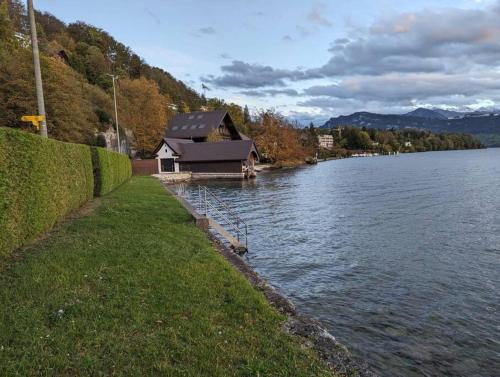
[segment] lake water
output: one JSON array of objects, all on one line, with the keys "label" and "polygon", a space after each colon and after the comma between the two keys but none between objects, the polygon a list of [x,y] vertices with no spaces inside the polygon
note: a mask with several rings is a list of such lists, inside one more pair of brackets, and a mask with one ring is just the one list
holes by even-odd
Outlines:
[{"label": "lake water", "polygon": [[321,320],[338,340],[345,344],[358,359],[366,361],[381,376],[500,376],[500,148],[475,151],[436,152],[386,157],[350,159],[326,162],[304,168],[261,173],[254,182],[214,182],[206,184],[227,201],[250,225],[248,262],[273,285],[290,297],[300,310]]}]

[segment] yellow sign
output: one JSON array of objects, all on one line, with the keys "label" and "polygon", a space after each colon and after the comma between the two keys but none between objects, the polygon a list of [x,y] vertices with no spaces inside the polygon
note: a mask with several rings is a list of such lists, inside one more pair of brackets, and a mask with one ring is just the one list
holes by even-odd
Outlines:
[{"label": "yellow sign", "polygon": [[36,129],[38,130],[40,125],[40,122],[45,121],[45,116],[41,115],[25,115],[21,117],[21,120],[25,122],[31,122]]}]

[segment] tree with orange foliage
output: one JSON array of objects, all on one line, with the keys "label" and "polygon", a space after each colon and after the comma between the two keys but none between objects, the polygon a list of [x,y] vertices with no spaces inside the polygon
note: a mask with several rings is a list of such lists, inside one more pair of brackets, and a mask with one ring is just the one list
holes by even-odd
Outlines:
[{"label": "tree with orange foliage", "polygon": [[117,99],[118,103],[120,125],[133,131],[135,140],[134,146],[138,153],[143,157],[150,155],[163,136],[168,120],[172,115],[169,105],[171,104],[169,97],[161,94],[158,85],[153,81],[142,77],[138,79],[124,79],[118,81]]},{"label": "tree with orange foliage", "polygon": [[260,152],[272,163],[279,166],[296,166],[304,163],[306,156],[306,152],[299,140],[299,135],[296,129],[292,127],[290,123],[281,115],[272,110],[268,110],[259,112],[256,122],[255,130],[256,136],[255,141]]}]

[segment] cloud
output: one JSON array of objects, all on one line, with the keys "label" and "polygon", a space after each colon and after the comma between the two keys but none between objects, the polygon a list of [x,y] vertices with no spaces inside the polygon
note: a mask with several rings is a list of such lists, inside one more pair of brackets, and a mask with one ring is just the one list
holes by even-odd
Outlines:
[{"label": "cloud", "polygon": [[161,21],[160,17],[149,9],[148,8],[144,8],[144,11],[154,20],[157,25],[162,25],[163,22]]},{"label": "cloud", "polygon": [[316,3],[313,7],[309,14],[307,16],[307,20],[310,22],[320,26],[328,27],[332,27],[333,25],[328,19],[323,16],[325,12],[327,7],[324,3]]},{"label": "cloud", "polygon": [[193,35],[200,37],[206,35],[211,35],[216,34],[216,29],[210,26],[206,26],[208,27],[202,27],[193,32]]},{"label": "cloud", "polygon": [[305,73],[301,70],[276,69],[272,67],[259,64],[251,64],[238,60],[233,60],[231,64],[221,66],[222,75],[217,77],[208,77],[204,78],[205,81],[222,88],[228,88],[228,87],[252,89],[266,87],[286,87],[285,80],[289,80],[296,81],[304,79]]},{"label": "cloud", "polygon": [[495,6],[485,9],[459,9],[425,10],[418,12],[402,14],[380,20],[370,27],[364,35],[353,40],[338,39],[330,49],[332,56],[326,64],[311,71],[326,77],[343,76],[359,74],[378,75],[395,72],[440,72],[449,73],[464,70],[478,65],[491,66],[500,63],[500,9],[498,1]]},{"label": "cloud", "polygon": [[241,91],[240,94],[253,97],[263,97],[272,96],[283,95],[291,97],[298,96],[299,94],[298,90],[292,89],[265,89],[263,90],[251,90]]},{"label": "cloud", "polygon": [[329,119],[331,115],[326,113],[315,111],[309,111],[291,110],[286,112],[286,116],[289,120],[296,121],[300,124],[304,126],[308,126],[312,121],[317,127],[323,124]]},{"label": "cloud", "polygon": [[286,34],[288,35],[284,35],[282,38],[283,41],[289,42],[293,41],[293,39],[290,35]]},{"label": "cloud", "polygon": [[[299,108],[313,109],[319,114],[366,110],[385,112],[410,109],[421,104],[437,106],[447,105],[462,108],[476,104],[488,102],[500,103],[500,21],[500,0],[496,0],[484,8],[472,9],[442,8],[403,13],[379,19],[370,26],[351,35],[333,40],[329,48],[330,58],[323,64],[309,68],[284,69],[262,64],[234,60],[229,64],[222,66],[220,75],[209,77],[209,81],[216,87],[245,89],[239,94],[255,97],[287,96],[294,100]],[[318,2],[308,16],[310,22],[317,25],[308,27],[297,26],[295,34],[287,34],[281,39],[290,41],[307,35],[318,26],[330,26],[317,17],[324,14],[324,5]],[[300,82],[313,79],[315,84]]]},{"label": "cloud", "polygon": [[[438,73],[449,74],[465,72],[481,67],[483,69],[500,64],[500,1],[496,6],[481,10],[448,9],[437,11],[425,10],[414,13],[406,13],[390,18],[380,20],[370,27],[366,34],[355,39],[341,38],[335,40],[329,51],[332,55],[328,62],[318,67],[305,70],[287,70],[235,61],[235,68],[245,67],[244,72],[231,71],[229,66],[223,66],[222,70],[229,73],[216,80],[223,86],[252,87],[279,85],[283,86],[286,79],[293,81],[317,78],[340,78],[355,75],[377,76],[392,73]],[[264,74],[261,79],[254,78],[254,74]],[[291,35],[284,35],[283,40],[291,40]],[[244,78],[234,76],[250,75]]]},{"label": "cloud", "polygon": [[313,33],[309,29],[301,25],[297,25],[296,28],[296,30],[299,35],[299,36],[304,38],[309,36]]},{"label": "cloud", "polygon": [[429,74],[420,73],[407,75],[389,74],[381,76],[367,77],[349,77],[336,84],[313,86],[304,90],[304,94],[315,97],[327,97],[341,99],[355,99],[365,101],[376,101],[386,102],[420,100],[436,97],[456,96],[471,97],[486,94],[499,97],[500,93],[500,73],[496,73],[471,75],[467,74],[455,75]]},{"label": "cloud", "polygon": [[344,45],[350,42],[350,39],[346,38],[339,38],[334,41],[335,46],[336,45]]},{"label": "cloud", "polygon": [[305,99],[299,102],[299,106],[315,107],[330,111],[341,109],[358,111],[370,108],[377,110],[390,109],[410,109],[423,103],[441,106],[448,104],[462,108],[489,100],[500,103],[500,72],[497,67],[500,61],[500,1],[496,1],[494,6],[484,9],[460,9],[424,10],[419,12],[400,14],[396,16],[379,20],[357,39],[337,39],[330,48],[332,55],[328,62],[322,66],[304,71],[304,77],[315,75],[335,82],[311,86],[303,91]]}]

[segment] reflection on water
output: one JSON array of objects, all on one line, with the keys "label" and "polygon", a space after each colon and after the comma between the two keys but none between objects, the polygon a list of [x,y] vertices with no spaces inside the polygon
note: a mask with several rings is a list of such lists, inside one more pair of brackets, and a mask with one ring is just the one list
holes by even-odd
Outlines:
[{"label": "reflection on water", "polygon": [[[338,339],[347,345],[358,358],[365,360],[383,376],[499,376],[500,365],[500,149],[476,151],[423,153],[403,156],[332,161],[297,169],[261,173],[255,181],[221,181],[204,183],[221,196],[250,226],[248,261],[258,272],[290,297],[302,311],[321,319]],[[187,189],[197,191],[195,184]]]}]

